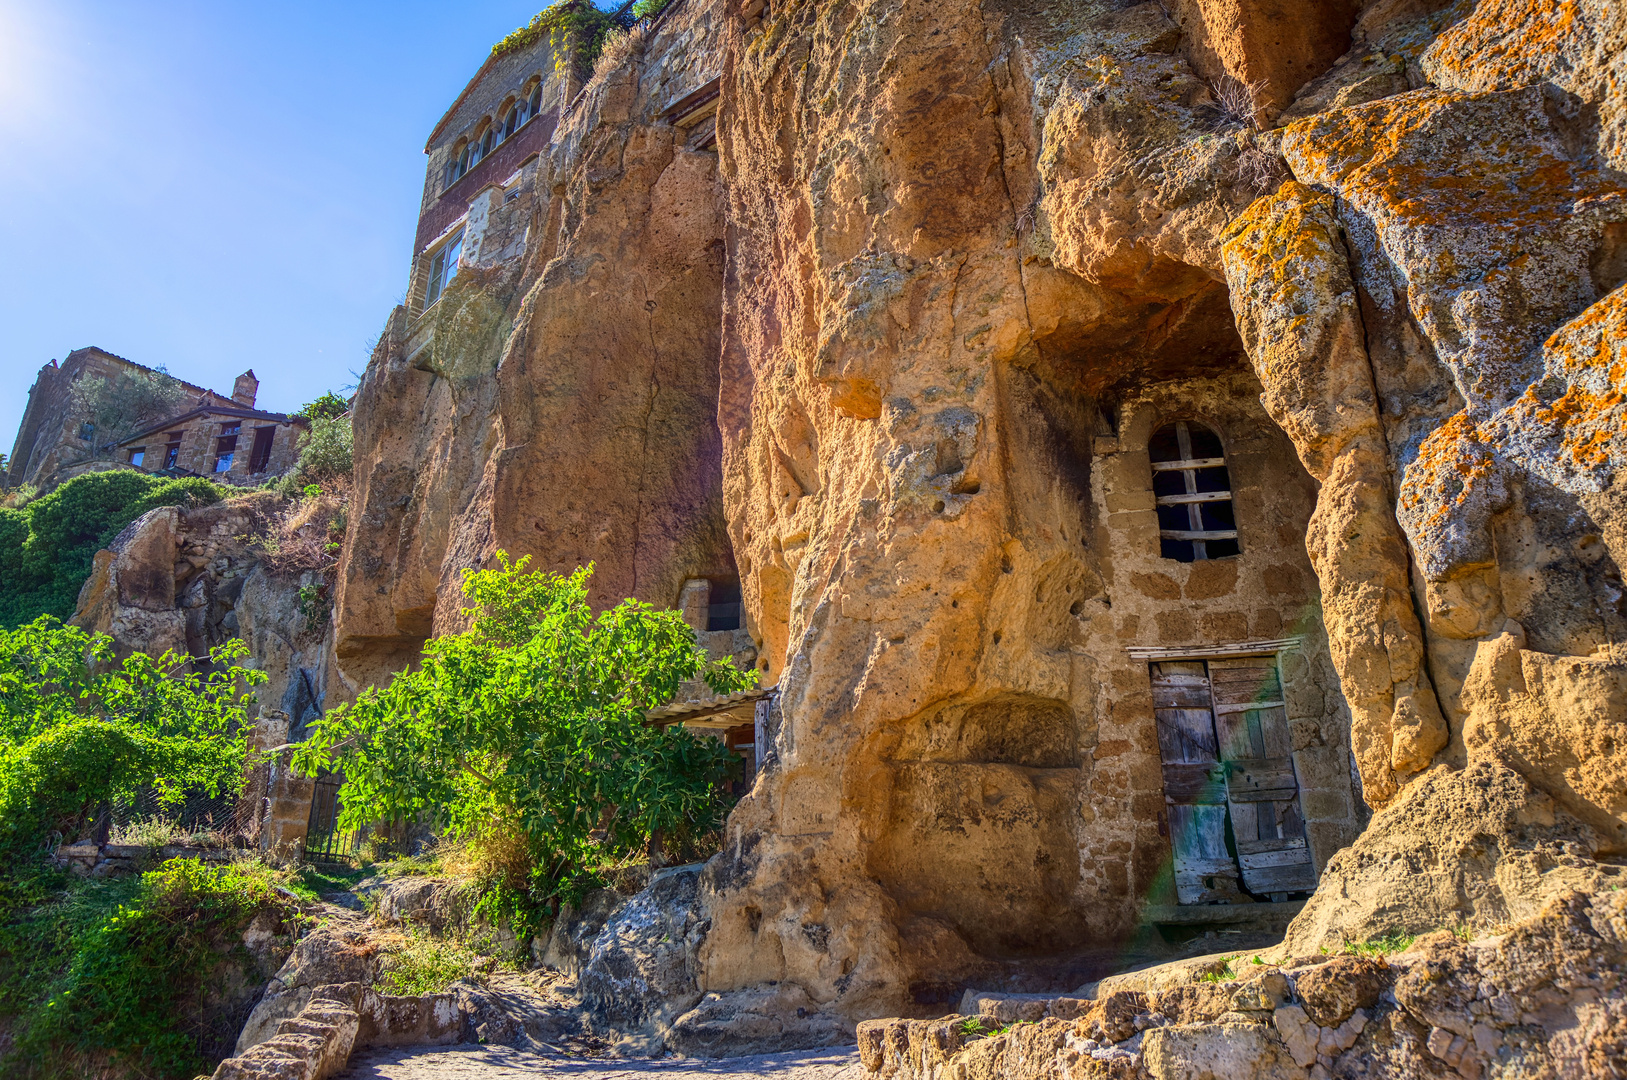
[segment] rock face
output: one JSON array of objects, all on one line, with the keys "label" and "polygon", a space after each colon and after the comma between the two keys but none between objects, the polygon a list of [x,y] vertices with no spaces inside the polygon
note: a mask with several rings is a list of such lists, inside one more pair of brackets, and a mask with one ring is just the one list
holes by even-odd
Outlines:
[{"label": "rock face", "polygon": [[[708,989],[746,993],[792,981],[837,1015],[929,1010],[1020,957],[1117,939],[1134,926],[1144,897],[1169,898],[1170,827],[1145,653],[1300,637],[1281,665],[1308,845],[1318,862],[1352,840],[1361,821],[1347,756],[1348,728],[1303,541],[1317,489],[1262,406],[1222,286],[1221,233],[1256,194],[1237,166],[1244,141],[1215,135],[1178,29],[1155,5],[1036,12],[1022,5],[953,9],[879,3],[839,11],[797,7],[731,41],[720,143],[738,235],[725,315],[723,427],[729,520],[749,604],[786,716],[773,744],[777,762],[731,817],[729,850],[708,870],[713,928],[703,949]],[[1189,419],[1221,434],[1243,556],[1186,562],[1163,556],[1148,446],[1172,421]]]},{"label": "rock face", "polygon": [[[1290,840],[1324,881],[1288,935],[1304,949],[1387,932],[1532,919],[1575,890],[1597,926],[1608,858],[1627,851],[1623,714],[1624,403],[1627,385],[1627,189],[1622,188],[1626,15],[1605,0],[1404,0],[932,5],[914,0],[748,3],[680,0],[569,106],[546,152],[485,204],[482,241],[436,307],[393,314],[357,397],[357,496],[336,609],[336,654],[347,694],[407,664],[427,635],[460,627],[458,575],[506,550],[555,569],[596,561],[596,599],[685,604],[684,582],[740,578],[754,663],[780,690],[780,719],[759,737],[762,767],[690,900],[672,901],[688,951],[649,976],[672,989],[668,1041],[715,1053],[731,1024],[789,1044],[837,1037],[868,1016],[928,1016],[1040,956],[1118,943],[1181,886],[1238,901],[1287,897],[1250,872],[1284,864]],[[1458,1069],[1489,1051],[1427,1010],[1356,1030],[1308,1000],[1275,1026],[1216,1015],[1148,1032],[1135,1066],[1166,1076],[1305,1074],[1302,1042]],[[1256,715],[1276,779],[1262,787],[1227,757],[1207,779],[1183,770],[1184,679],[1206,680],[1213,741],[1232,715]],[[1221,702],[1227,657],[1270,666],[1270,692]],[[1182,463],[1223,461],[1225,486],[1169,488]],[[1220,815],[1214,851],[1193,854],[1194,805]],[[1030,1064],[1055,1056],[1028,1031],[1005,1046]],[[690,126],[716,77],[716,128]]]},{"label": "rock face", "polygon": [[[282,498],[270,492],[256,492],[203,508],[158,508],[132,523],[95,559],[92,574],[82,589],[73,622],[87,630],[110,635],[120,656],[139,650],[156,656],[170,649],[183,656],[206,657],[211,648],[240,637],[250,648],[248,663],[266,672],[270,680],[256,691],[263,709],[284,712],[296,727],[319,715],[325,691],[327,612],[316,591],[323,582],[318,572],[286,569],[266,554],[266,539],[291,511]],[[338,510],[336,505],[293,510],[295,528],[310,516],[325,539],[328,517]],[[301,589],[310,590],[311,601],[301,599]]]},{"label": "rock face", "polygon": [[337,604],[339,671],[352,689],[366,686],[409,664],[429,635],[462,629],[460,572],[503,550],[536,557],[536,567],[566,571],[594,562],[593,600],[606,606],[628,596],[674,606],[685,579],[735,575],[723,519],[716,414],[724,238],[715,154],[690,149],[676,128],[653,120],[670,99],[699,85],[683,65],[660,59],[715,51],[720,21],[712,5],[688,4],[666,19],[631,65],[590,83],[556,131],[551,151],[522,168],[511,198],[501,199],[487,232],[512,232],[520,244],[485,243],[431,311],[393,314],[358,391],[355,413],[356,495],[353,536],[371,538],[343,569]]}]

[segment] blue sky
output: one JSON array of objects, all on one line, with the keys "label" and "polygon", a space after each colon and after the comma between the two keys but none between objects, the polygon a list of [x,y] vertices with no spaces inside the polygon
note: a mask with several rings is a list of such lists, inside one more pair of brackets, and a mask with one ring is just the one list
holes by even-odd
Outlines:
[{"label": "blue sky", "polygon": [[250,367],[260,376],[260,405],[281,411],[353,382],[390,308],[403,294],[422,185],[425,137],[494,44],[547,1],[327,2],[0,0],[0,375],[0,452],[9,453],[34,375],[42,364],[90,344],[228,393],[235,375]]}]

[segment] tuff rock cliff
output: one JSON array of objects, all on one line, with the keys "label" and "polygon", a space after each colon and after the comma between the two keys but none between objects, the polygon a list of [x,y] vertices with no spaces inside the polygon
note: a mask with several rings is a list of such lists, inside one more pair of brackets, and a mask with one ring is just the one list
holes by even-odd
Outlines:
[{"label": "tuff rock cliff", "polygon": [[[697,889],[692,980],[650,1019],[676,1048],[705,1048],[733,1029],[769,1046],[847,1039],[861,1018],[941,1014],[965,987],[1065,952],[1114,947],[1169,890],[1170,832],[1145,649],[1286,640],[1281,677],[1308,844],[1323,882],[1288,934],[1300,952],[1383,929],[1491,928],[1537,917],[1556,896],[1603,891],[1627,848],[1627,615],[1622,606],[1627,438],[1627,10],[1606,0],[1214,0],[927,3],[916,0],[677,0],[620,66],[594,76],[502,213],[505,242],[481,246],[435,309],[392,315],[356,399],[356,493],[335,615],[337,673],[352,691],[408,661],[424,637],[459,625],[458,573],[503,549],[557,569],[595,561],[597,596],[675,604],[685,579],[740,574],[756,666],[781,696],[763,767]],[[1148,446],[1164,419],[1192,415],[1223,434],[1242,555],[1191,562],[1162,558]],[[669,105],[717,77],[716,149],[670,121]]]}]

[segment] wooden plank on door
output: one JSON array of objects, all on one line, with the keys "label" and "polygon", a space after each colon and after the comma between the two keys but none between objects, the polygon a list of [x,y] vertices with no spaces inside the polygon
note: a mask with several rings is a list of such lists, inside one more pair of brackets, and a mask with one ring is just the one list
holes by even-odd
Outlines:
[{"label": "wooden plank on door", "polygon": [[1275,802],[1296,798],[1298,790],[1292,759],[1285,758],[1263,758],[1228,762],[1227,772],[1228,796],[1232,802]]},{"label": "wooden plank on door", "polygon": [[1163,770],[1165,798],[1168,802],[1183,804],[1204,804],[1223,805],[1227,798],[1227,780],[1225,770],[1216,762],[1180,763],[1164,763]]},{"label": "wooden plank on door", "polygon": [[1172,805],[1168,807],[1175,857],[1175,880],[1178,902],[1185,904],[1217,902],[1241,898],[1237,885],[1239,870],[1225,843],[1226,806],[1219,805]]},{"label": "wooden plank on door", "polygon": [[1245,887],[1252,893],[1261,894],[1288,892],[1313,891],[1317,885],[1317,878],[1312,863],[1308,860],[1291,865],[1242,870]]},{"label": "wooden plank on door", "polygon": [[1199,682],[1154,682],[1153,687],[1154,708],[1197,708],[1208,710],[1211,702],[1210,691],[1206,684]]},{"label": "wooden plank on door", "polygon": [[1251,870],[1294,865],[1310,862],[1308,854],[1302,847],[1245,854],[1239,853],[1238,862],[1245,873]]},{"label": "wooden plank on door", "polygon": [[1162,760],[1166,763],[1214,762],[1218,759],[1210,696],[1205,663],[1189,661],[1166,661],[1150,665],[1157,729]]},{"label": "wooden plank on door", "polygon": [[[1248,839],[1238,838],[1236,842],[1239,855],[1251,855],[1274,851],[1295,850],[1306,851],[1306,843],[1304,837],[1273,837],[1262,839]],[[1310,858],[1307,851],[1305,858]]]},{"label": "wooden plank on door", "polygon": [[1156,709],[1155,714],[1161,757],[1166,763],[1177,762],[1187,763],[1216,762],[1218,758],[1213,719],[1208,709]]},{"label": "wooden plank on door", "polygon": [[1305,840],[1281,678],[1275,659],[1241,658],[1210,661],[1208,667],[1217,733],[1218,750],[1227,767],[1228,805],[1243,887],[1255,895],[1273,895],[1310,890],[1316,887],[1316,875]]}]

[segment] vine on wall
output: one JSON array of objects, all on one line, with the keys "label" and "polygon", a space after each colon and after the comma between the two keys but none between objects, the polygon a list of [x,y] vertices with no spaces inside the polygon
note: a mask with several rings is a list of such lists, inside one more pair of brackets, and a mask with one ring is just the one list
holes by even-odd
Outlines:
[{"label": "vine on wall", "polygon": [[561,0],[535,16],[526,26],[518,28],[493,46],[492,55],[497,56],[529,47],[546,36],[555,59],[555,71],[562,75],[569,73],[584,80],[588,77],[599,54],[613,31],[631,29],[638,17],[625,7],[614,12],[601,11],[589,0]]}]

